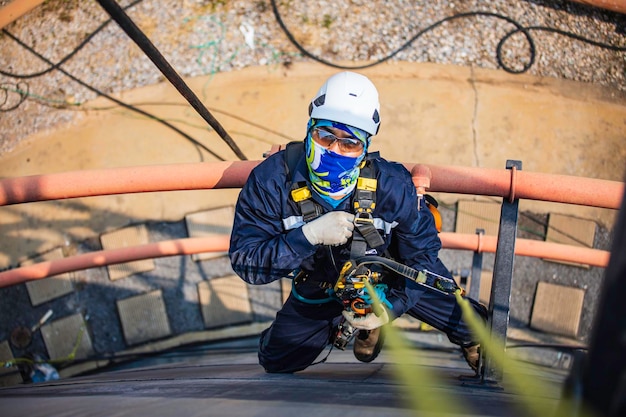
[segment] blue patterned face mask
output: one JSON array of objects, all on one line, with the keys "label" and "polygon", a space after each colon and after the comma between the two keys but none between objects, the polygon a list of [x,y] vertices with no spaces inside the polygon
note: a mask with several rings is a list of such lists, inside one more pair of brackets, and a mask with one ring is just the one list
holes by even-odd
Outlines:
[{"label": "blue patterned face mask", "polygon": [[[360,172],[359,166],[364,159],[367,148],[367,133],[339,123],[323,120],[310,119],[309,123],[307,137],[305,141],[306,156],[310,179],[315,191],[335,208],[353,190]],[[364,151],[359,157],[349,157],[331,151],[316,143],[311,136],[312,127],[323,127],[326,126],[339,128],[364,141]]]}]

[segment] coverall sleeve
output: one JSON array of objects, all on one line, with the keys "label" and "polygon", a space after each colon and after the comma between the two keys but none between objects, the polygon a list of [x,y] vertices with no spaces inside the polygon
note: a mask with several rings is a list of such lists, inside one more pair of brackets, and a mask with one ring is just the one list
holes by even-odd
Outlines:
[{"label": "coverall sleeve", "polygon": [[[407,172],[407,180],[403,181],[404,191],[399,200],[394,203],[403,209],[397,214],[398,224],[392,232],[395,243],[397,260],[417,270],[427,270],[447,277],[451,277],[450,273],[438,257],[441,248],[441,244],[433,217],[424,200],[420,201],[418,210],[418,201],[415,189]],[[418,303],[423,290],[419,285],[412,281],[407,279],[403,290],[392,290],[389,298],[393,306],[393,312],[397,318]]]},{"label": "coverall sleeve", "polygon": [[245,281],[251,284],[265,284],[284,277],[294,270],[300,267],[302,260],[312,255],[317,248],[307,241],[300,227],[286,231],[283,226],[283,206],[286,202],[287,191],[276,170],[262,164],[254,169],[239,196],[235,211],[235,215],[229,250],[229,254],[233,270]]}]

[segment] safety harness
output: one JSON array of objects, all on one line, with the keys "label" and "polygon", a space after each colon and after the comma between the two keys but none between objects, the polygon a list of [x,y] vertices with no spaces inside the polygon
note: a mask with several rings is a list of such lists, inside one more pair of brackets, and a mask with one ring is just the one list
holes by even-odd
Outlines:
[{"label": "safety harness", "polygon": [[[376,204],[376,195],[377,183],[376,176],[377,172],[371,160],[378,157],[378,152],[369,154],[360,167],[360,176],[358,177],[352,201],[355,217],[355,229],[359,232],[353,234],[351,250],[351,257],[359,257],[364,255],[368,247],[373,248],[383,245],[384,241],[374,226],[373,211]],[[296,182],[291,184],[291,197],[298,206],[304,222],[312,221],[323,213],[322,207],[312,197],[312,192],[306,182]],[[291,174],[295,169],[297,163],[304,150],[304,144],[301,140],[287,144],[285,152],[285,162],[288,179],[291,183]]]},{"label": "safety harness", "polygon": [[[351,260],[359,259],[360,266],[371,265],[372,261],[366,261],[364,257],[368,248],[377,248],[385,243],[374,224],[373,212],[376,206],[377,178],[377,169],[372,160],[380,157],[378,152],[368,153],[360,168],[360,172],[352,199],[352,206],[355,216],[355,230],[353,234],[350,255]],[[287,180],[291,183],[290,190],[291,198],[298,206],[304,222],[310,222],[323,214],[323,207],[313,199],[312,191],[305,181],[297,182],[292,182],[292,175],[304,151],[304,144],[301,140],[286,144],[284,158]],[[327,289],[328,298],[319,299],[309,299],[301,296],[296,290],[296,285],[307,280],[306,274],[300,271],[293,280],[292,293],[298,300],[310,304],[319,304],[331,301],[343,302],[338,296],[343,292],[338,290],[337,284],[320,283],[321,288]],[[415,277],[407,276],[405,266],[394,261],[382,262],[380,257],[376,257],[378,265],[383,265],[388,270],[416,281]],[[436,226],[439,232],[441,223],[436,200],[429,195],[425,195],[425,202],[435,217]],[[347,275],[340,273],[339,282]]]},{"label": "safety harness", "polygon": [[[308,274],[301,270],[294,274],[291,294],[298,300],[307,304],[322,304],[334,301],[339,302],[343,307],[363,316],[375,308],[370,301],[366,303],[363,292],[368,281],[374,291],[386,292],[389,287],[386,281],[387,272],[403,277],[446,294],[451,294],[460,289],[453,280],[425,271],[419,271],[387,258],[376,256],[365,256],[368,247],[375,248],[385,243],[374,224],[373,212],[376,206],[377,178],[376,165],[371,161],[379,156],[378,152],[368,154],[360,167],[360,172],[352,199],[352,206],[355,216],[353,233],[349,260],[344,264],[335,283],[318,282],[319,287],[326,291],[327,297],[319,299],[309,299],[298,293],[296,287],[309,279]],[[287,144],[285,152],[285,166],[288,180],[291,184],[290,189],[291,198],[298,206],[304,222],[312,221],[323,213],[323,209],[314,199],[307,182],[293,182],[291,176],[304,151],[304,143],[300,141]],[[344,319],[336,329],[332,345],[343,350],[359,331]],[[438,212],[436,200],[428,195],[424,200],[435,217],[435,224],[440,232],[441,218]],[[393,308],[387,300],[388,308]]]}]

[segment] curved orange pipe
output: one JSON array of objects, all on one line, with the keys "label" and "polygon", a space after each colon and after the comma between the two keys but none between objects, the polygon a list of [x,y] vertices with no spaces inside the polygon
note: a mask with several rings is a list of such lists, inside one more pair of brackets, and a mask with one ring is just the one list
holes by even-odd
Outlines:
[{"label": "curved orange pipe", "polygon": [[[90,170],[0,179],[0,206],[21,203],[103,195],[147,192],[223,188],[242,188],[250,172],[260,161],[215,162],[146,166],[109,169]],[[467,194],[522,198],[614,209],[619,208],[624,190],[622,182],[579,177],[508,170],[416,164],[404,164],[412,173],[416,186],[433,191]]]},{"label": "curved orange pipe", "polygon": [[97,251],[55,260],[42,262],[6,271],[0,273],[0,288],[64,273],[102,266],[122,263],[131,261],[195,253],[228,251],[230,236],[216,236],[196,238],[187,238],[165,241],[137,246]]},{"label": "curved orange pipe", "polygon": [[[155,243],[132,247],[98,251],[66,258],[34,264],[6,271],[0,272],[0,288],[64,273],[96,267],[151,258],[219,251],[227,251],[229,246],[229,235],[214,237],[186,238]],[[606,267],[610,254],[606,251],[546,242],[521,239],[516,239],[515,255],[527,256],[586,264],[601,267]],[[440,233],[443,248],[448,249],[468,250],[482,252],[496,252],[497,237],[471,234]]]},{"label": "curved orange pipe", "polygon": [[[557,261],[562,261],[601,267],[607,267],[610,256],[610,252],[601,250],[542,241],[523,239],[516,239],[515,244],[515,254],[521,256],[535,257]],[[441,239],[443,247],[447,249],[466,250],[481,252],[495,252],[497,244],[497,237],[475,234],[467,234],[445,233],[439,235]]]},{"label": "curved orange pipe", "polygon": [[605,9],[624,14],[626,14],[626,0],[572,0],[578,3],[581,3],[586,5]]},{"label": "curved orange pipe", "polygon": [[0,8],[0,30],[6,26],[19,18],[38,6],[46,0],[14,0]]},{"label": "curved orange pipe", "polygon": [[218,162],[160,165],[87,170],[0,179],[0,206],[21,203],[103,195],[164,191],[228,188],[241,188],[252,170],[260,161],[227,161]]},{"label": "curved orange pipe", "polygon": [[498,196],[512,200],[516,198],[572,204],[614,209],[619,209],[624,191],[624,182],[543,173],[527,172],[519,170],[495,169],[417,164],[413,165],[405,164],[412,174],[414,183],[416,187],[427,181],[430,185],[429,191],[438,192]]}]

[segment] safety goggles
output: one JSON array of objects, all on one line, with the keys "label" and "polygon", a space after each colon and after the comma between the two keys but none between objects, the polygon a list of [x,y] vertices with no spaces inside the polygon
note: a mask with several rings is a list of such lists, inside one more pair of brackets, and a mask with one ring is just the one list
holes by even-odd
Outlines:
[{"label": "safety goggles", "polygon": [[332,133],[321,128],[314,128],[312,136],[317,143],[326,148],[330,148],[336,141],[340,151],[348,153],[359,152],[363,150],[364,146],[363,142],[355,138],[339,138]]}]

